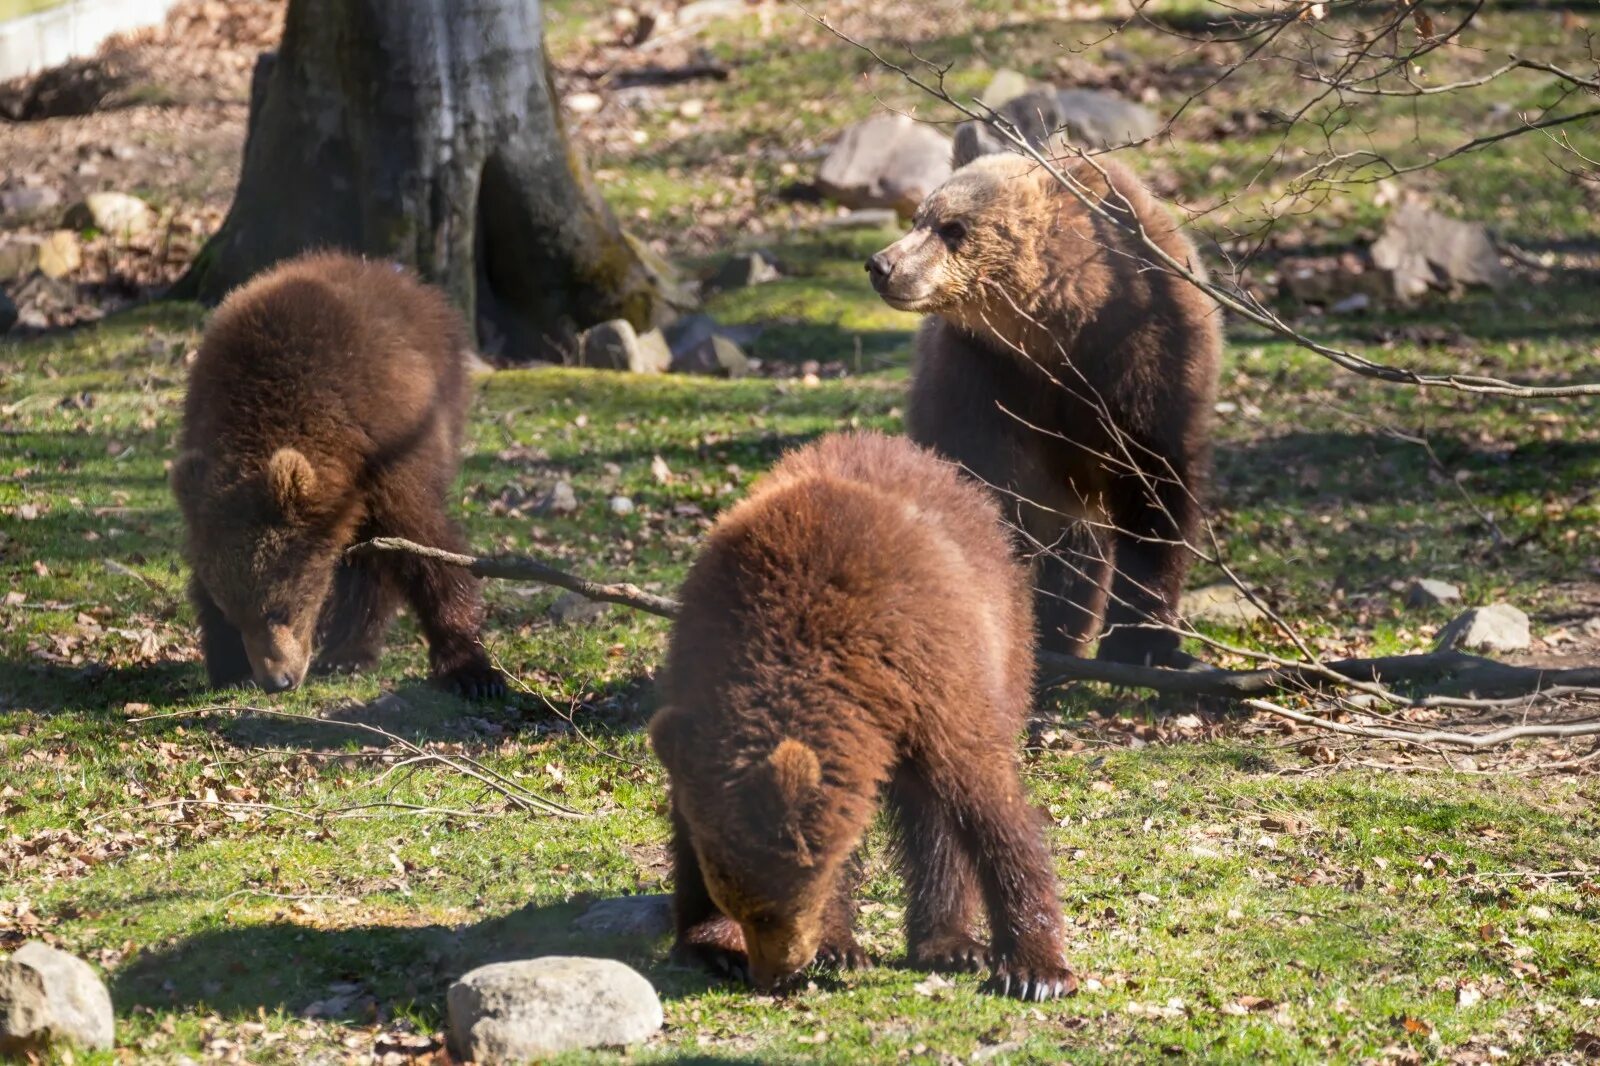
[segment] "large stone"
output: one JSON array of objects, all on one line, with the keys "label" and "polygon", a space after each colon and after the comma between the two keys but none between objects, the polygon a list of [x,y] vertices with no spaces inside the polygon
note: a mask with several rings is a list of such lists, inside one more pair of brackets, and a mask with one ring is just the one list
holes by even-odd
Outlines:
[{"label": "large stone", "polygon": [[491,964],[471,971],[450,987],[447,996],[451,1050],[458,1056],[489,1066],[533,1061],[580,1049],[624,1046],[643,1041],[662,1027],[662,1006],[650,982],[626,965],[612,960],[551,955],[537,959]]},{"label": "large stone", "polygon": [[1027,76],[1013,69],[1003,68],[995,72],[980,98],[986,106],[996,109],[1030,91],[1033,87]]},{"label": "large stone", "polygon": [[1531,645],[1531,634],[1529,618],[1523,611],[1509,604],[1499,603],[1481,607],[1469,608],[1438,632],[1435,644],[1437,650],[1465,649],[1469,651],[1512,652],[1527,650]]},{"label": "large stone", "polygon": [[1231,626],[1245,626],[1268,617],[1266,613],[1233,584],[1225,582],[1189,591],[1182,596],[1180,614],[1190,620],[1202,620]]},{"label": "large stone", "polygon": [[641,337],[627,320],[618,319],[603,322],[591,328],[580,339],[578,365],[593,368],[631,371],[637,373],[663,373],[671,363],[671,354],[659,330],[651,330]]},{"label": "large stone", "polygon": [[709,280],[710,288],[719,291],[741,289],[777,280],[780,276],[779,271],[767,256],[760,252],[736,253],[724,261],[717,271]]},{"label": "large stone", "polygon": [[548,617],[558,625],[586,624],[598,621],[609,613],[611,605],[605,602],[592,600],[576,592],[568,591],[561,593],[547,611]]},{"label": "large stone", "polygon": [[[1071,147],[1103,148],[1151,137],[1161,128],[1160,119],[1147,109],[1112,92],[1098,90],[1042,88],[1018,95],[996,109],[1032,146],[1049,155],[1059,155]],[[953,149],[954,162],[958,167],[982,155],[1016,150],[1014,146],[985,123],[970,120],[956,127]]]},{"label": "large stone", "polygon": [[53,232],[44,239],[39,247],[38,269],[48,278],[59,279],[77,271],[82,265],[81,247],[77,233],[67,228]]},{"label": "large stone", "polygon": [[114,1016],[110,996],[99,976],[85,961],[37,941],[30,941],[14,953],[9,960],[0,964],[0,1057],[39,1051],[52,1044],[72,1044],[85,1049],[109,1049],[114,1043]]},{"label": "large stone", "polygon": [[155,224],[155,213],[143,200],[130,194],[109,191],[93,193],[67,211],[63,224],[76,229],[94,228],[115,239],[125,239],[146,234]]},{"label": "large stone", "polygon": [[674,924],[671,897],[663,894],[646,894],[603,899],[593,904],[573,922],[573,929],[578,932],[598,937],[657,939],[672,931]]},{"label": "large stone", "polygon": [[30,217],[59,207],[62,200],[61,194],[54,188],[45,186],[11,188],[0,192],[0,216],[11,218],[21,218]]},{"label": "large stone", "polygon": [[749,373],[749,358],[735,341],[721,334],[714,334],[675,355],[671,368],[672,372],[740,378]]},{"label": "large stone", "polygon": [[850,211],[845,214],[824,217],[815,223],[817,228],[825,230],[845,230],[892,227],[899,226],[899,217],[893,209],[881,208],[869,208]]},{"label": "large stone", "polygon": [[904,215],[912,214],[925,195],[944,181],[951,172],[951,140],[933,127],[899,114],[873,116],[847,129],[830,150],[818,173],[817,184],[824,195],[850,208],[889,207]]},{"label": "large stone", "polygon": [[26,277],[39,267],[41,253],[41,241],[36,238],[24,236],[9,236],[0,239],[0,280],[18,280]]},{"label": "large stone", "polygon": [[1406,588],[1405,601],[1407,607],[1418,608],[1432,607],[1461,601],[1462,597],[1461,591],[1456,585],[1436,579],[1416,579]]},{"label": "large stone", "polygon": [[1482,225],[1448,218],[1413,200],[1401,206],[1389,219],[1383,233],[1371,248],[1373,263],[1391,276],[1395,295],[1403,300],[1415,297],[1433,288],[1448,289],[1461,285],[1503,286],[1509,277],[1489,234]]}]

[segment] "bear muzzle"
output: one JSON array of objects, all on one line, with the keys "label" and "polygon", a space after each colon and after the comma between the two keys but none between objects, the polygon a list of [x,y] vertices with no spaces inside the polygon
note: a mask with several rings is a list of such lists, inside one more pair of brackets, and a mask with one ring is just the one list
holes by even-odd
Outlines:
[{"label": "bear muzzle", "polygon": [[269,626],[264,635],[242,634],[254,682],[264,692],[275,693],[294,689],[301,684],[308,671],[311,656],[309,647],[297,639],[288,626]]}]

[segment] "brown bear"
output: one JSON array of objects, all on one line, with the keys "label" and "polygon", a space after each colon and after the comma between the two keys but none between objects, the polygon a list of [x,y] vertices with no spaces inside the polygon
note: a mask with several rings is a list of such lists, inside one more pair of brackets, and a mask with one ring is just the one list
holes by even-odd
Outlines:
[{"label": "brown bear", "polygon": [[[1123,227],[1093,214],[1043,167],[1018,155],[987,155],[967,163],[922,202],[908,234],[871,258],[867,265],[876,292],[894,308],[928,313],[918,334],[906,426],[911,438],[958,462],[997,492],[1025,555],[1035,558],[1041,638],[1046,649],[1082,656],[1105,619],[1102,658],[1165,665],[1185,664],[1173,624],[1201,514],[1200,497],[1210,469],[1210,426],[1221,347],[1220,310],[1188,281],[1149,265],[1150,256]],[[1166,253],[1199,269],[1193,247],[1128,171],[1101,157],[1061,165],[1115,216],[1136,220]]]},{"label": "brown bear", "polygon": [[345,548],[374,536],[394,536],[457,551],[463,543],[446,514],[446,498],[459,466],[459,450],[470,392],[465,326],[444,295],[396,266],[338,254],[313,254],[279,265],[230,294],[209,323],[189,378],[179,456],[172,463],[171,481],[187,526],[186,553],[208,678],[217,687],[253,681],[269,693],[299,686],[309,669],[361,669],[377,663],[388,626],[402,598],[412,607],[429,642],[432,673],[441,683],[471,698],[503,695],[505,684],[478,641],[483,610],[477,581],[458,568],[407,555],[347,560]]},{"label": "brown bear", "polygon": [[[1030,591],[992,499],[950,465],[904,439],[852,434],[829,436],[786,457],[717,524],[688,576],[661,683],[663,704],[649,726],[653,745],[669,774],[674,837],[676,958],[745,977],[762,989],[782,988],[814,959],[842,968],[867,964],[854,935],[855,852],[885,790],[908,893],[907,936],[911,964],[930,969],[976,970],[987,958],[994,990],[1038,1000],[1071,992],[1077,984],[1063,957],[1061,908],[1041,822],[1027,800],[1018,771],[1017,741],[1029,703],[1033,659]],[[981,903],[991,943],[980,942],[973,926]]]}]

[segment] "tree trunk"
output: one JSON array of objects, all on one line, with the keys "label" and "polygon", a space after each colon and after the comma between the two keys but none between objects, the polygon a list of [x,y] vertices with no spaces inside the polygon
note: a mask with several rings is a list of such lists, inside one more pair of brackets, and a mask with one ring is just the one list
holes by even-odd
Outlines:
[{"label": "tree trunk", "polygon": [[563,130],[543,48],[541,0],[290,0],[280,53],[258,70],[240,182],[229,217],[174,292],[212,302],[265,267],[307,249],[335,247],[406,263],[447,290],[474,326],[480,348],[515,359],[561,359],[573,352],[576,332],[605,319],[625,318],[642,330],[670,317],[671,286],[659,261],[620,230]]}]

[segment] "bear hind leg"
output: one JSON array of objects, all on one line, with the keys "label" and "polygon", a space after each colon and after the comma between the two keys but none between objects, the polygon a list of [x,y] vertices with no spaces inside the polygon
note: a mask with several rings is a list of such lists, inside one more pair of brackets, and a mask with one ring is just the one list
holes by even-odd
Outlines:
[{"label": "bear hind leg", "polygon": [[1113,543],[1110,538],[1099,536],[1087,523],[1074,523],[1038,560],[1035,567],[1035,600],[1041,646],[1044,650],[1076,657],[1086,656],[1100,626],[1106,608],[1107,590],[1111,580]]}]

